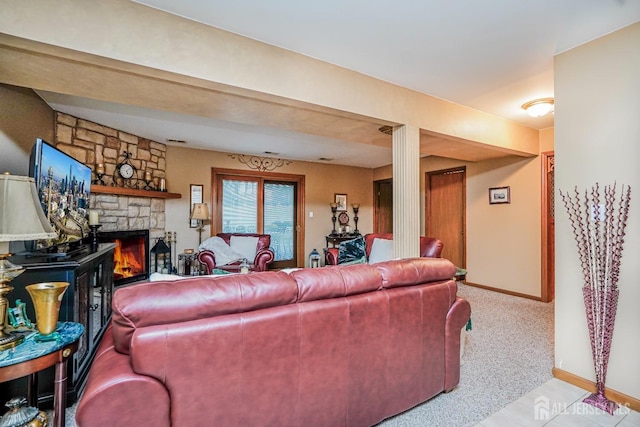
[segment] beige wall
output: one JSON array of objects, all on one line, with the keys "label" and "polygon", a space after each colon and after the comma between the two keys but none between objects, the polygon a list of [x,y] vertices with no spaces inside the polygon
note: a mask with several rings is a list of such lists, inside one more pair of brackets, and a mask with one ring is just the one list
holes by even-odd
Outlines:
[{"label": "beige wall", "polygon": [[[629,184],[633,192],[619,280],[620,295],[606,386],[640,400],[640,309],[640,262],[640,207],[638,195],[640,188],[640,123],[640,22],[557,56],[555,62],[556,123],[555,128],[556,189],[568,191],[577,186],[584,190],[596,184]],[[581,289],[583,284],[576,246],[564,206],[559,201],[556,205],[556,318],[555,361],[556,367],[590,380],[595,380]]]},{"label": "beige wall", "polygon": [[[361,206],[359,214],[359,228],[363,234],[372,231],[372,179],[373,173],[371,169],[329,165],[296,161],[291,164],[279,168],[273,172],[305,175],[305,233],[304,264],[308,263],[307,257],[314,247],[321,252],[325,245],[324,236],[332,230],[330,203],[334,198],[334,193],[343,193],[347,194],[349,204],[359,202]],[[211,168],[250,170],[245,166],[225,153],[169,146],[167,150],[167,183],[168,191],[182,194],[182,199],[166,201],[166,229],[177,232],[179,253],[186,248],[195,248],[198,244],[198,232],[188,226],[190,184],[204,184],[204,200],[211,206]],[[352,211],[349,207],[350,225],[354,227]],[[208,226],[203,233],[203,239],[211,234]]]},{"label": "beige wall", "polygon": [[[541,201],[540,158],[524,159],[513,157],[474,163],[436,157],[423,157],[421,161],[421,234],[425,233],[425,181],[427,172],[466,166],[466,208],[467,282],[505,290],[539,298],[541,294],[540,199]],[[490,205],[488,201],[488,188],[510,186],[511,196],[511,203],[503,205]],[[391,178],[391,167],[384,167],[374,170],[374,180]],[[546,140],[547,147],[553,148],[553,142]]]},{"label": "beige wall", "polygon": [[0,84],[0,173],[9,172],[15,175],[28,175],[29,169],[29,157],[31,148],[38,137],[50,142],[54,141],[53,131],[54,127],[54,112],[47,104],[30,89]]},{"label": "beige wall", "polygon": [[554,127],[550,128],[544,129],[540,131],[540,152],[545,152],[554,151]]}]

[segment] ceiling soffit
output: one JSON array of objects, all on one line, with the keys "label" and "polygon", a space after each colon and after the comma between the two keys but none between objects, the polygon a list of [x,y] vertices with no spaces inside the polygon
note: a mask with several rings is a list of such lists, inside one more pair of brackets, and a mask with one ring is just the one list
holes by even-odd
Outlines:
[{"label": "ceiling soffit", "polygon": [[[381,147],[391,147],[392,137],[377,130],[384,125],[398,125],[391,122],[275,96],[137,65],[0,34],[0,82],[9,84],[121,104],[211,118],[249,125],[263,126]],[[423,130],[421,134],[421,156],[434,155],[469,161],[477,161],[514,154],[524,156],[532,155],[485,144],[437,134]]]}]

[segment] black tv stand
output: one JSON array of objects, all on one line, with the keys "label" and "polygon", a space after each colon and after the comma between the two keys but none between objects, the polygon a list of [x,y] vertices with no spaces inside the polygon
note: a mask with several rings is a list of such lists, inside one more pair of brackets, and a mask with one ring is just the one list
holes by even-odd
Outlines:
[{"label": "black tv stand", "polygon": [[[14,289],[8,296],[12,308],[17,298],[26,304],[27,317],[35,322],[35,312],[32,301],[25,288],[28,284],[44,282],[67,282],[71,284],[64,294],[59,313],[59,320],[82,323],[85,329],[80,339],[78,350],[67,365],[67,401],[69,405],[75,402],[83,390],[90,365],[111,316],[111,298],[113,290],[114,253],[115,243],[106,243],[91,251],[91,245],[79,245],[72,251],[55,253],[38,252],[11,256],[10,261],[22,267],[26,270],[9,283]],[[52,367],[39,372],[39,405],[46,408],[52,406],[53,398],[54,371]],[[23,378],[3,383],[0,392],[0,402],[6,402],[12,397],[26,395],[27,385]]]},{"label": "black tv stand", "polygon": [[73,245],[60,250],[61,248],[55,251],[40,250],[34,251],[23,252],[16,254],[16,257],[26,259],[30,263],[45,262],[57,262],[66,260],[76,258],[82,255],[88,255],[91,251],[91,245]]}]

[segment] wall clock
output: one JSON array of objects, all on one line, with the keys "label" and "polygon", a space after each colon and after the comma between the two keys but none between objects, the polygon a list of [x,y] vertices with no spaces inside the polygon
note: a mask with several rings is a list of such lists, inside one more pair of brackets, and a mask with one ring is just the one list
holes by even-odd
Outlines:
[{"label": "wall clock", "polygon": [[125,150],[122,155],[123,156],[123,160],[117,164],[114,172],[113,181],[113,186],[120,186],[133,188],[137,188],[138,186],[137,168],[132,164],[131,159],[131,153]]},{"label": "wall clock", "polygon": [[345,226],[349,224],[349,215],[345,212],[341,212],[338,217],[339,224],[342,226]]}]

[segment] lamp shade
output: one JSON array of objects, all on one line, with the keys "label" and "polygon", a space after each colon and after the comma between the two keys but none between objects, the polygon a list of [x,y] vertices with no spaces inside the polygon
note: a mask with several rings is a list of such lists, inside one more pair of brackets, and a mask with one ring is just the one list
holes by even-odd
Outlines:
[{"label": "lamp shade", "polygon": [[57,235],[41,209],[34,178],[4,174],[0,176],[0,242],[21,241],[55,238]]},{"label": "lamp shade", "polygon": [[201,220],[205,221],[209,219],[209,212],[207,203],[195,203],[192,210],[191,215],[191,219],[200,220]]}]

